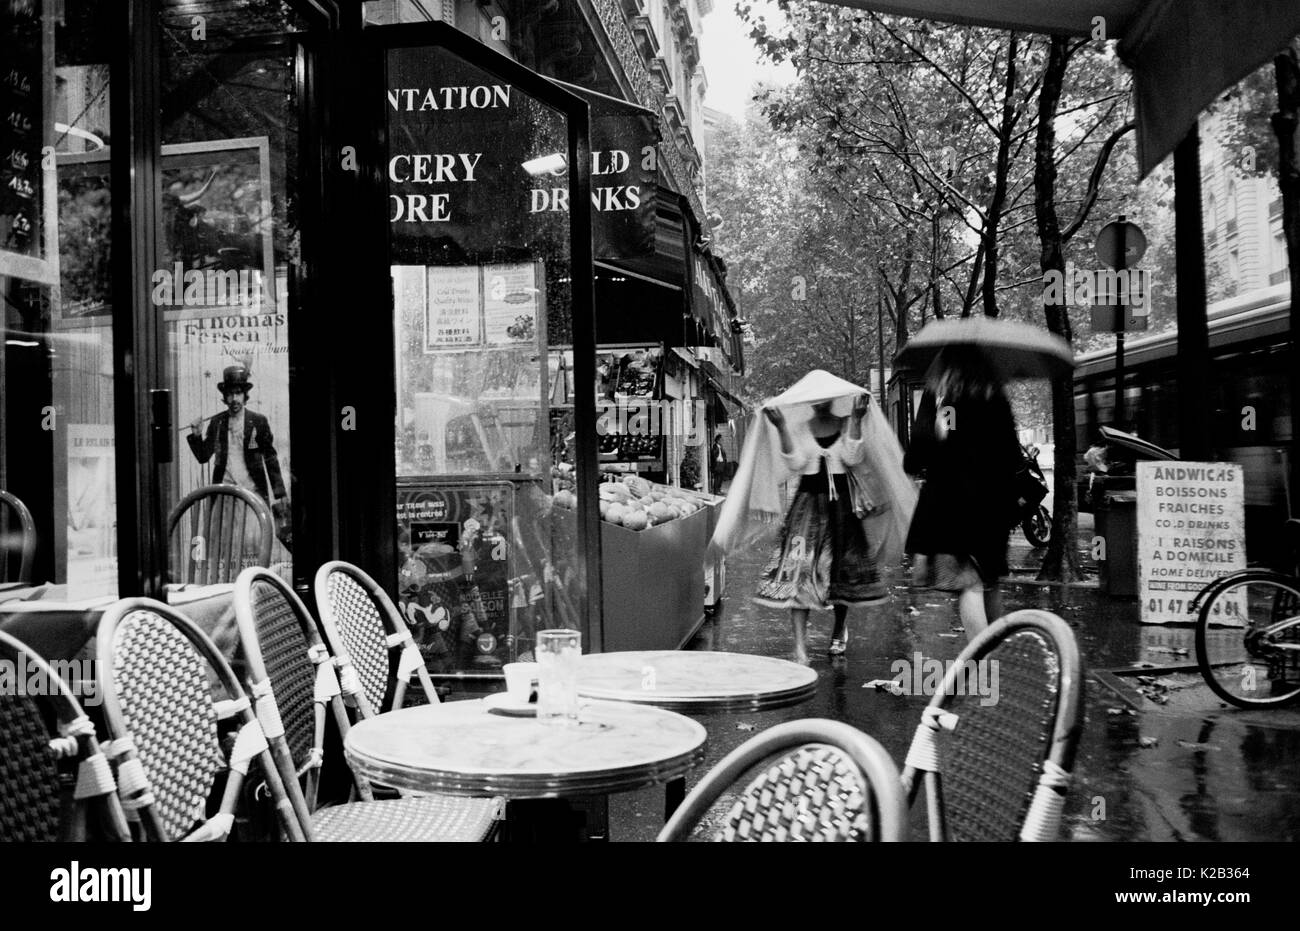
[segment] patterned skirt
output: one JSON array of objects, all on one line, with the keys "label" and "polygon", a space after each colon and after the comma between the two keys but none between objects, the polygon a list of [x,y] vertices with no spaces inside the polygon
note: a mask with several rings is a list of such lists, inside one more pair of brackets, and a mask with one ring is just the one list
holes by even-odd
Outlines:
[{"label": "patterned skirt", "polygon": [[802,477],[785,519],[779,541],[761,577],[754,601],[770,607],[800,609],[817,609],[835,605],[859,605],[877,603],[889,597],[874,554],[877,548],[868,541],[862,520],[853,512],[848,484],[844,475],[835,475],[836,499],[829,499],[826,474]]}]

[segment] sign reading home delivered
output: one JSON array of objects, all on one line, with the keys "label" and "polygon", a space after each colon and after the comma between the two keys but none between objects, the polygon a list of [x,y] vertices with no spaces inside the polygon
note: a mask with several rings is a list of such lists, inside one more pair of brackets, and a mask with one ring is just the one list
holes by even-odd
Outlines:
[{"label": "sign reading home delivered", "polygon": [[[1193,620],[1186,612],[1191,601],[1208,583],[1226,574],[1246,568],[1243,470],[1239,464],[1223,463],[1171,462],[1141,462],[1137,463],[1138,559],[1142,623],[1187,623]],[[1244,606],[1228,610],[1218,623],[1240,624]]]}]

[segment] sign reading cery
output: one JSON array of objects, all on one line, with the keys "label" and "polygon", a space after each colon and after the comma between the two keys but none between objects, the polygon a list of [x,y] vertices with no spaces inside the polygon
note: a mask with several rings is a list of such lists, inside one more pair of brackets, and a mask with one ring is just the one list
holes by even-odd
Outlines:
[{"label": "sign reading cery", "polygon": [[[476,86],[448,86],[437,88],[398,88],[387,91],[387,103],[396,112],[510,109],[512,89],[510,85],[480,85]],[[394,155],[388,162],[388,178],[393,184],[424,184],[471,183],[477,180],[475,172],[483,152],[461,153],[415,153]],[[392,212],[389,222],[447,222],[451,220],[449,191],[430,194],[389,195]]]}]

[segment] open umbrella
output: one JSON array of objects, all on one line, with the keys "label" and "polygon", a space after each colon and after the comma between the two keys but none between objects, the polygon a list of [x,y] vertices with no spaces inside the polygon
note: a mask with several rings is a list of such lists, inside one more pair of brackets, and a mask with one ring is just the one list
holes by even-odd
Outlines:
[{"label": "open umbrella", "polygon": [[1073,354],[1067,341],[1044,329],[1020,322],[1001,320],[980,315],[967,318],[935,320],[929,323],[901,349],[895,358],[895,366],[899,368],[926,371],[942,349],[952,346],[974,346],[983,350],[1005,379],[1024,378],[1046,378],[1070,372],[1074,365]]}]

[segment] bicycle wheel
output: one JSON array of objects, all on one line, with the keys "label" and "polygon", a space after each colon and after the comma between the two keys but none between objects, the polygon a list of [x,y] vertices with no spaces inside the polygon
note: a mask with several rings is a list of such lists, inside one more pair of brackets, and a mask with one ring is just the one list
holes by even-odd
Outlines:
[{"label": "bicycle wheel", "polygon": [[1300,699],[1300,580],[1265,572],[1245,572],[1201,605],[1196,628],[1196,646],[1199,669],[1212,690],[1225,701],[1244,708],[1281,706]]}]

